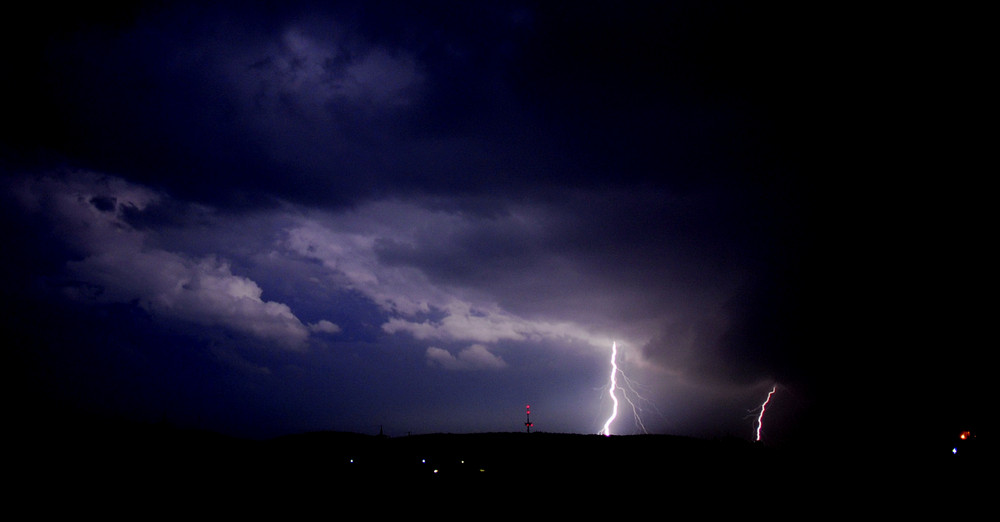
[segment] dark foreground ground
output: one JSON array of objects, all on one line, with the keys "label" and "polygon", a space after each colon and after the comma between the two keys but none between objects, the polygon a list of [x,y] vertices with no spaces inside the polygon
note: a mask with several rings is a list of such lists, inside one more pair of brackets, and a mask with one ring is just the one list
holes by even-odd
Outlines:
[{"label": "dark foreground ground", "polygon": [[482,515],[508,513],[531,519],[535,513],[595,516],[649,509],[694,511],[701,516],[803,516],[831,512],[845,515],[918,513],[925,505],[946,506],[953,515],[982,504],[993,489],[984,465],[969,459],[880,459],[877,443],[868,455],[852,456],[835,448],[816,448],[812,451],[785,451],[742,440],[705,440],[664,435],[610,436],[537,433],[432,434],[390,438],[349,433],[317,432],[260,441],[237,439],[206,432],[179,430],[157,425],[125,425],[69,432],[37,434],[8,442],[7,493],[13,501],[31,506],[35,515],[99,513],[126,518],[159,514],[254,515],[333,518],[429,512]]}]

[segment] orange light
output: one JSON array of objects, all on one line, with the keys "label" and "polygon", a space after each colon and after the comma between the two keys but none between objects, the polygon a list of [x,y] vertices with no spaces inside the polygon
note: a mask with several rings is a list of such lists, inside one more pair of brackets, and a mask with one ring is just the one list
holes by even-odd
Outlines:
[{"label": "orange light", "polygon": [[965,440],[970,436],[970,432],[969,431],[965,431],[960,434],[960,439]]}]

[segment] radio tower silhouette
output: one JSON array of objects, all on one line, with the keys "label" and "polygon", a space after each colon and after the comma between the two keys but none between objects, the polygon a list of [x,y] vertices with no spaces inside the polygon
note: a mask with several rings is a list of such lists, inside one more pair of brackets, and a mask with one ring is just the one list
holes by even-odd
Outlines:
[{"label": "radio tower silhouette", "polygon": [[530,405],[526,405],[526,422],[524,423],[526,427],[527,431],[527,433],[530,433],[530,430],[533,425],[530,420]]}]

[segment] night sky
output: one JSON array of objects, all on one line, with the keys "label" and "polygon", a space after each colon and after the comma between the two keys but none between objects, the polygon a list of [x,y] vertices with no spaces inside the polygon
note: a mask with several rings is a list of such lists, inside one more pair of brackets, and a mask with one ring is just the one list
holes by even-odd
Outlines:
[{"label": "night sky", "polygon": [[907,34],[874,51],[857,43],[882,22],[844,26],[857,16],[791,5],[717,2],[376,2],[148,3],[29,9],[3,22],[4,119],[0,152],[3,258],[3,329],[10,372],[6,417],[16,426],[88,416],[128,419],[258,438],[316,430],[405,433],[522,431],[527,403],[537,431],[597,434],[612,409],[607,392],[612,341],[619,343],[619,364],[639,394],[640,426],[624,403],[614,434],[650,433],[752,439],[759,403],[777,386],[765,418],[763,441],[777,446],[859,439],[876,430],[912,434],[982,421],[978,354],[993,341],[979,336],[991,313],[972,304],[975,294],[987,299],[987,204],[981,187],[965,179],[987,138],[955,123],[970,113],[977,78],[928,32]]}]

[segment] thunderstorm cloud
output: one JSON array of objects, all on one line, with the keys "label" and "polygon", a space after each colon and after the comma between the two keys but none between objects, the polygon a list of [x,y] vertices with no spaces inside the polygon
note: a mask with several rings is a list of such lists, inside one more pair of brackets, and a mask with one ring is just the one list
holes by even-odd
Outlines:
[{"label": "thunderstorm cloud", "polygon": [[[841,122],[853,109],[848,61],[833,60],[842,32],[826,33],[819,17],[804,7],[680,2],[559,6],[532,2],[296,2],[241,6],[180,1],[114,8],[27,9],[4,35],[3,63],[10,77],[0,152],[0,207],[6,242],[3,273],[4,330],[19,343],[17,384],[42,405],[69,404],[80,410],[156,419],[254,437],[321,429],[365,431],[382,424],[398,432],[520,429],[508,414],[532,403],[540,431],[596,432],[611,405],[602,402],[611,342],[618,341],[620,363],[655,408],[645,427],[665,434],[750,437],[748,414],[774,385],[772,441],[823,433],[841,382],[885,383],[881,375],[912,374],[908,357],[882,354],[909,330],[870,310],[905,292],[889,284],[909,267],[939,251],[954,259],[977,260],[966,228],[986,221],[976,204],[921,222],[918,212],[887,212],[892,226],[868,226],[866,210],[903,199],[939,209],[940,198],[906,198],[917,171],[853,160],[861,118]],[[941,311],[928,275],[949,272],[945,263],[906,280],[936,325],[951,325],[965,339],[964,307]],[[928,243],[925,251],[894,264],[881,255],[913,229]],[[868,168],[910,175],[883,198]],[[942,373],[958,379],[968,366],[966,359],[945,363]],[[866,194],[869,206],[851,203],[854,192]],[[364,415],[340,396],[365,402]],[[893,334],[865,336],[874,325]],[[976,288],[965,279],[947,288]]]}]

